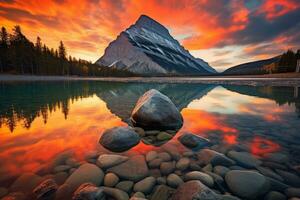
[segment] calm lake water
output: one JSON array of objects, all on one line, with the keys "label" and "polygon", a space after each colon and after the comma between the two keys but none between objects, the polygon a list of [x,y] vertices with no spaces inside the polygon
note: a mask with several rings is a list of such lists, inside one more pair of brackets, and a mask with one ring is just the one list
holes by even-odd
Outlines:
[{"label": "calm lake water", "polygon": [[155,88],[169,97],[179,109],[184,119],[184,125],[174,138],[160,147],[140,143],[128,152],[133,154],[137,152],[145,153],[153,149],[158,149],[166,145],[174,145],[179,149],[183,148],[176,138],[186,131],[206,137],[211,140],[214,144],[223,146],[238,145],[252,153],[259,156],[272,152],[283,152],[289,154],[293,165],[300,164],[300,95],[296,92],[294,87],[277,87],[265,86],[261,87],[249,86],[218,85],[202,84],[158,84],[126,83],[113,83],[78,81],[68,82],[36,82],[0,83],[0,181],[2,185],[7,180],[12,179],[25,172],[34,172],[38,170],[56,155],[67,150],[72,150],[78,160],[83,160],[88,151],[103,150],[98,141],[104,130],[117,126],[126,126],[129,121],[130,114],[138,98],[149,89]]}]

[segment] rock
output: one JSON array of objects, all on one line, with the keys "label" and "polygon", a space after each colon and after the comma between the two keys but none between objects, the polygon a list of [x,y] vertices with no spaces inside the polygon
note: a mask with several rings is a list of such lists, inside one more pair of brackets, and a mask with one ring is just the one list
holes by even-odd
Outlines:
[{"label": "rock", "polygon": [[164,185],[159,185],[161,186],[156,187],[154,193],[152,195],[150,200],[167,200],[171,197],[171,193],[172,194],[174,189],[171,188]]},{"label": "rock", "polygon": [[26,198],[25,194],[21,192],[13,192],[11,193],[10,193],[6,196],[1,199],[2,200],[25,200]]},{"label": "rock", "polygon": [[214,182],[213,178],[209,175],[202,172],[196,171],[191,171],[193,172],[189,172],[185,174],[184,179],[186,181],[195,180],[197,180],[201,181],[201,182],[209,187],[213,187],[214,183]]},{"label": "rock", "polygon": [[236,161],[238,165],[239,165],[246,168],[254,168],[262,164],[262,162],[254,157],[254,156],[247,152],[241,152],[233,151],[229,151],[227,155],[228,155],[228,157]]},{"label": "rock", "polygon": [[300,199],[300,188],[288,188],[285,190],[285,194],[289,197],[299,197]]},{"label": "rock", "polygon": [[195,153],[191,151],[187,151],[182,154],[184,157],[194,157],[195,155]]},{"label": "rock", "polygon": [[160,170],[163,175],[167,175],[171,173],[175,170],[175,162],[162,162],[160,166]]},{"label": "rock", "polygon": [[68,178],[69,174],[65,172],[58,172],[60,173],[56,173],[53,178],[58,185],[59,185],[63,184],[66,180]]},{"label": "rock", "polygon": [[149,162],[157,158],[158,157],[158,153],[155,151],[151,151],[147,153],[145,157],[146,161]]},{"label": "rock", "polygon": [[213,191],[199,181],[195,180],[191,181],[189,181],[185,183],[178,187],[178,188],[172,196],[171,200],[221,200],[221,197]]},{"label": "rock", "polygon": [[162,141],[169,140],[173,138],[173,135],[172,135],[168,133],[163,131],[164,132],[160,132],[156,137],[157,140]]},{"label": "rock", "polygon": [[213,171],[217,174],[223,177],[225,177],[226,173],[230,171],[230,169],[226,167],[222,166],[215,166]]},{"label": "rock", "polygon": [[115,187],[119,189],[128,193],[130,193],[133,187],[134,183],[133,181],[122,181],[118,183]]},{"label": "rock", "polygon": [[230,195],[223,195],[221,199],[224,200],[240,200],[240,198]]},{"label": "rock", "polygon": [[[175,159],[173,160],[177,161],[181,158],[181,154],[178,151],[178,147],[177,145],[173,145],[169,143],[165,145],[161,148],[166,151],[164,152],[167,153],[171,156],[171,159]],[[165,161],[167,161],[166,159]]]},{"label": "rock", "polygon": [[167,178],[167,184],[171,187],[176,188],[180,186],[180,185],[184,183],[182,179],[177,175],[173,173],[174,174],[169,174]]},{"label": "rock", "polygon": [[104,200],[106,199],[105,196],[103,189],[99,188],[92,184],[88,183],[85,183],[81,185],[80,186],[74,193],[72,200]]},{"label": "rock", "polygon": [[189,167],[190,163],[190,159],[185,157],[181,158],[176,164],[176,168],[183,171],[184,170],[185,170]]},{"label": "rock", "polygon": [[208,164],[201,169],[205,172],[212,172],[213,168],[214,167],[210,164]]},{"label": "rock", "polygon": [[81,184],[89,182],[97,186],[99,186],[103,181],[104,174],[102,170],[94,164],[87,163],[82,165],[71,174],[65,182],[65,183],[69,185],[72,192],[76,190]]},{"label": "rock", "polygon": [[133,190],[136,192],[141,192],[145,194],[147,194],[151,193],[152,190],[156,183],[156,179],[153,177],[148,177],[140,181],[135,184]]},{"label": "rock", "polygon": [[148,136],[155,136],[159,134],[161,132],[158,130],[149,130],[145,131],[145,134]]},{"label": "rock", "polygon": [[285,165],[274,162],[264,161],[262,165],[266,167],[268,167],[272,169],[276,169],[287,170],[287,167]]},{"label": "rock", "polygon": [[150,169],[149,171],[149,175],[155,177],[155,178],[160,177],[161,177],[161,173],[159,169]]},{"label": "rock", "polygon": [[178,139],[180,142],[180,143],[189,148],[195,148],[200,149],[211,145],[211,142],[207,139],[197,135],[190,133],[185,133],[178,137]]},{"label": "rock", "polygon": [[144,137],[146,135],[144,129],[143,129],[139,127],[134,127],[135,132],[139,134],[138,135],[141,137]]},{"label": "rock", "polygon": [[277,169],[276,172],[284,179],[286,183],[292,186],[296,187],[300,187],[300,177],[298,175],[285,171]]},{"label": "rock", "polygon": [[158,168],[163,161],[161,158],[157,158],[153,160],[148,163],[149,168]]},{"label": "rock", "polygon": [[0,199],[3,197],[8,194],[8,189],[3,187],[0,187]]},{"label": "rock", "polygon": [[37,186],[33,191],[33,192],[37,198],[38,199],[43,199],[47,198],[51,196],[57,191],[58,187],[58,186],[54,180],[52,179],[46,179]]},{"label": "rock", "polygon": [[265,196],[264,200],[287,200],[287,198],[281,193],[276,191],[272,191],[270,192]]},{"label": "rock", "polygon": [[250,199],[254,199],[259,196],[266,193],[269,189],[270,188],[270,184],[266,178],[262,175],[256,172],[250,171],[232,170],[227,173],[225,177],[225,180],[230,190],[236,195],[242,198]]},{"label": "rock", "polygon": [[259,166],[257,166],[256,169],[262,174],[268,177],[276,179],[280,181],[284,181],[283,178],[272,170],[268,168]]},{"label": "rock", "polygon": [[137,197],[131,197],[130,200],[146,200],[148,199]]},{"label": "rock", "polygon": [[220,165],[225,166],[227,167],[235,164],[235,162],[234,161],[223,154],[220,153],[209,149],[203,149],[198,153],[197,154],[198,160],[204,165],[210,164],[210,163],[215,166],[216,165]]},{"label": "rock", "polygon": [[104,177],[104,186],[111,187],[115,186],[119,181],[119,177],[113,173],[107,173]]},{"label": "rock", "polygon": [[170,154],[166,152],[161,152],[163,153],[159,153],[158,156],[160,158],[164,161],[167,162],[172,160],[172,158]]},{"label": "rock", "polygon": [[56,166],[53,171],[55,173],[67,171],[72,168],[70,167],[72,166],[66,165],[58,165],[60,166]]},{"label": "rock", "polygon": [[121,190],[114,188],[105,187],[101,187],[100,186],[101,190],[102,188],[105,194],[106,195],[113,198],[115,200],[128,200],[129,198],[128,194],[125,192]]},{"label": "rock", "polygon": [[110,154],[102,154],[104,155],[100,155],[97,160],[96,163],[101,169],[106,169],[120,164],[128,160],[128,158],[129,157],[125,156]]},{"label": "rock", "polygon": [[278,179],[269,178],[271,177],[266,177],[269,182],[270,182],[270,187],[271,185],[270,189],[275,191],[284,192],[289,186],[282,182],[277,180]]},{"label": "rock", "polygon": [[56,196],[55,200],[70,199],[72,198],[72,192],[70,186],[68,184],[64,184],[60,186],[57,191],[55,196]]},{"label": "rock", "polygon": [[147,129],[152,129],[156,128],[160,130],[166,130],[170,129],[173,130],[177,130],[182,127],[183,123],[183,119],[179,111],[174,104],[169,98],[158,91],[154,89],[150,89],[152,90],[147,91],[144,95],[140,97],[131,115],[131,120],[134,126],[138,126]]},{"label": "rock", "polygon": [[99,141],[100,144],[109,150],[115,152],[121,152],[126,151],[135,146],[139,143],[140,139],[139,135],[132,128],[128,127],[115,127],[105,131],[102,135]]},{"label": "rock", "polygon": [[35,187],[40,183],[41,183],[43,179],[39,176],[33,173],[25,173],[23,174],[15,180],[15,182],[11,185],[10,190],[12,192],[22,192],[25,194],[29,192],[32,192]]},{"label": "rock", "polygon": [[135,182],[140,180],[146,177],[149,173],[149,172],[144,156],[140,155],[135,155],[137,156],[132,156],[129,160],[111,168],[107,169],[107,172],[111,172],[116,174],[119,177],[123,179],[130,180]]},{"label": "rock", "polygon": [[137,192],[133,194],[132,197],[143,198],[145,198],[145,195],[141,192]]},{"label": "rock", "polygon": [[278,153],[278,152],[276,153],[269,153],[264,155],[264,159],[269,161],[278,163],[283,164],[285,164],[289,162],[289,158],[288,155],[282,153]]},{"label": "rock", "polygon": [[165,177],[158,177],[156,182],[158,183],[156,184],[164,185],[168,182],[167,181]]},{"label": "rock", "polygon": [[76,168],[80,165],[78,161],[73,158],[68,158],[70,159],[67,159],[65,163],[67,164],[65,165],[68,165],[72,167],[75,167]]},{"label": "rock", "polygon": [[190,166],[191,171],[200,171],[201,169],[201,168],[197,163],[193,162],[192,163],[191,161]]}]

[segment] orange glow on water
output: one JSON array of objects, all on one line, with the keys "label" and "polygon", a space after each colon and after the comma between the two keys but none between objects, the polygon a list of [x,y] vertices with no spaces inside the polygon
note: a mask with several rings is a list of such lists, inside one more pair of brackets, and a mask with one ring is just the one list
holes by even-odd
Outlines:
[{"label": "orange glow on water", "polygon": [[252,141],[250,146],[252,154],[259,155],[263,155],[269,153],[276,152],[280,149],[280,145],[270,140],[266,139],[265,139],[261,137],[255,136]]}]

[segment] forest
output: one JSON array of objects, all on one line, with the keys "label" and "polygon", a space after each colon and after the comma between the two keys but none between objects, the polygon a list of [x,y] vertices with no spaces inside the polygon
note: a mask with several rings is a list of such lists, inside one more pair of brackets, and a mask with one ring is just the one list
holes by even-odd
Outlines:
[{"label": "forest", "polygon": [[13,29],[11,35],[4,26],[2,27],[0,33],[0,73],[15,74],[44,75],[80,76],[133,76],[134,74],[128,71],[100,66],[91,62],[80,59],[77,59],[67,54],[66,48],[62,40],[59,42],[58,49],[49,48],[46,44],[43,44],[41,38],[38,36],[35,43],[31,42],[22,32],[21,27],[17,25]]}]

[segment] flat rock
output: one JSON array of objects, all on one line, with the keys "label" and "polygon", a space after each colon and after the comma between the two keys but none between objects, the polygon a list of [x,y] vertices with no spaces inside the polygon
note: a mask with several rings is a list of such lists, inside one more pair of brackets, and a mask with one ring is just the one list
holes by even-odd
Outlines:
[{"label": "flat rock", "polygon": [[54,177],[53,178],[58,185],[60,185],[64,183],[68,177],[70,175],[66,172],[61,172],[54,174]]},{"label": "flat rock", "polygon": [[91,183],[97,186],[98,186],[103,183],[104,174],[102,170],[94,164],[87,163],[82,165],[71,174],[65,182],[65,183],[69,185],[71,191],[75,191],[81,184],[86,183]]},{"label": "flat rock", "polygon": [[239,165],[246,168],[254,168],[262,164],[262,162],[254,157],[254,156],[247,152],[241,152],[233,151],[229,151],[227,155],[228,155],[228,157],[236,161],[238,165]]},{"label": "flat rock", "polygon": [[182,179],[176,174],[172,173],[174,174],[169,174],[167,177],[167,183],[170,187],[175,188],[179,187],[180,185],[184,183]]},{"label": "flat rock", "polygon": [[145,194],[147,194],[151,193],[152,190],[156,183],[156,179],[153,177],[148,177],[140,181],[135,184],[133,190],[136,192],[141,192]]},{"label": "flat rock", "polygon": [[56,166],[53,171],[55,173],[67,171],[72,168],[71,166],[67,165],[58,165],[60,166]]},{"label": "flat rock", "polygon": [[197,171],[191,171],[193,172],[189,172],[185,174],[184,179],[186,181],[194,180],[198,180],[201,181],[201,182],[209,187],[213,187],[214,183],[214,182],[213,178],[209,175],[205,173]]},{"label": "flat rock", "polygon": [[194,181],[189,181],[185,183],[178,187],[174,194],[172,196],[171,200],[221,200],[221,199],[220,195],[216,194],[213,190],[210,189],[199,181],[197,180],[192,180]]},{"label": "flat rock", "polygon": [[72,200],[104,200],[106,199],[105,196],[103,189],[99,188],[92,184],[88,183],[85,183],[80,186],[79,187],[74,193]]},{"label": "flat rock", "polygon": [[167,96],[154,89],[150,89],[152,90],[147,91],[144,95],[139,98],[133,111],[131,115],[131,120],[134,126],[141,127],[145,129],[153,129],[166,130],[170,129],[173,130],[177,130],[182,127],[183,123],[183,119],[179,111],[171,100]]},{"label": "flat rock", "polygon": [[211,142],[207,139],[203,137],[190,133],[184,133],[177,139],[181,142],[180,143],[189,148],[195,148],[200,149],[211,145]]},{"label": "flat rock", "polygon": [[115,200],[128,200],[129,198],[128,194],[125,192],[121,190],[115,188],[105,187],[101,187],[100,186],[101,190],[102,188],[105,194],[106,195],[113,198]]},{"label": "flat rock", "polygon": [[145,161],[145,160],[144,156],[140,155],[135,155],[137,156],[132,156],[129,160],[111,168],[107,169],[107,172],[111,172],[116,174],[119,177],[126,180],[130,180],[135,182],[140,180],[144,178],[149,174],[149,170]]},{"label": "flat rock", "polygon": [[106,169],[115,166],[124,162],[128,160],[129,158],[126,156],[117,155],[113,154],[102,154],[104,155],[100,155],[97,160],[96,163],[101,169]]},{"label": "flat rock", "polygon": [[103,133],[99,141],[100,144],[109,150],[115,152],[121,152],[126,151],[135,146],[139,143],[140,139],[139,135],[135,132],[133,128],[127,127],[113,127],[115,128],[108,129]]},{"label": "flat rock", "polygon": [[112,173],[107,173],[104,177],[104,186],[111,187],[115,186],[119,181],[119,178],[116,174]]},{"label": "flat rock", "polygon": [[122,181],[118,183],[115,187],[128,193],[130,193],[133,187],[134,183],[133,181]]},{"label": "flat rock", "polygon": [[251,199],[255,199],[259,196],[264,194],[269,190],[270,186],[270,184],[268,180],[262,175],[256,172],[250,171],[232,170],[227,173],[225,177],[225,180],[230,190],[236,195],[242,198]]}]

